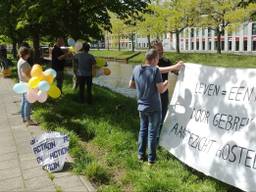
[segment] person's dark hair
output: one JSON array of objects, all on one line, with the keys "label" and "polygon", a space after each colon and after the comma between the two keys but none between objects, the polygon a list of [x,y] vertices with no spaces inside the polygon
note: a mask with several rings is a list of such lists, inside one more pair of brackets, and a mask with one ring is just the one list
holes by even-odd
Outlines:
[{"label": "person's dark hair", "polygon": [[159,55],[157,51],[158,50],[152,49],[150,49],[146,52],[145,57],[146,62],[147,61],[151,61],[156,58],[160,56]]},{"label": "person's dark hair", "polygon": [[31,48],[29,44],[26,42],[22,42],[20,46],[21,47],[25,47],[30,49]]},{"label": "person's dark hair", "polygon": [[22,46],[24,47],[20,47],[18,53],[19,53],[19,57],[23,57],[29,54],[30,54],[30,49],[29,48]]},{"label": "person's dark hair", "polygon": [[151,44],[151,48],[156,48],[156,46],[161,45],[162,45],[162,41],[156,39],[152,41]]},{"label": "person's dark hair", "polygon": [[56,42],[61,39],[62,40],[64,40],[64,37],[62,36],[58,36],[58,38],[57,36],[55,40]]},{"label": "person's dark hair", "polygon": [[90,45],[86,42],[84,43],[83,44],[83,49],[86,53],[87,52],[90,50]]}]

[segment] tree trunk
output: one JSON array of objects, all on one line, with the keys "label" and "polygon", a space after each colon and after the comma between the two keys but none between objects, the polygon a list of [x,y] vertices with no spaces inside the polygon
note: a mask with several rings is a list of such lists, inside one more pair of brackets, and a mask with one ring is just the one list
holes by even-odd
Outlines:
[{"label": "tree trunk", "polygon": [[32,37],[33,42],[33,46],[34,52],[33,54],[34,58],[33,56],[34,63],[40,63],[40,37],[38,33],[34,33]]},{"label": "tree trunk", "polygon": [[176,52],[179,53],[180,53],[180,35],[179,37],[180,33],[178,30],[177,30],[175,34],[176,34]]},{"label": "tree trunk", "polygon": [[148,45],[149,50],[151,47],[151,42],[150,35],[147,35]]},{"label": "tree trunk", "polygon": [[120,51],[121,50],[120,37],[119,35],[118,37],[118,51]]},{"label": "tree trunk", "polygon": [[97,44],[97,49],[100,50],[100,41],[98,41]]},{"label": "tree trunk", "polygon": [[132,33],[131,36],[132,50],[133,53],[135,50],[134,36],[134,33]]},{"label": "tree trunk", "polygon": [[217,53],[220,54],[221,54],[221,50],[222,52],[221,47],[221,33],[219,29],[217,29],[216,33],[217,31]]},{"label": "tree trunk", "polygon": [[109,39],[109,36],[107,32],[107,49],[110,50],[109,41],[110,43]]},{"label": "tree trunk", "polygon": [[12,43],[12,50],[13,58],[17,58],[17,44],[16,40],[13,40]]}]

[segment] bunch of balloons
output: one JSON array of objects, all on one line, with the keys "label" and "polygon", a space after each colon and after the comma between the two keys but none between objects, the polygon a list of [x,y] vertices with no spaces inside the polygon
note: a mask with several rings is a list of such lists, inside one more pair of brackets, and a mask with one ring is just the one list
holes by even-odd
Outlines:
[{"label": "bunch of balloons", "polygon": [[93,71],[93,75],[94,77],[98,77],[103,75],[108,76],[111,74],[111,70],[105,66],[107,65],[107,64],[105,59],[101,58],[97,58],[96,61],[97,65],[96,63],[96,67]]},{"label": "bunch of balloons", "polygon": [[55,99],[61,96],[61,92],[53,83],[54,79],[56,76],[56,71],[50,68],[44,71],[43,70],[41,66],[37,64],[34,64],[31,70],[31,77],[28,83],[21,82],[14,85],[13,89],[15,93],[19,94],[23,94],[26,93],[26,97],[29,103],[34,103],[37,101],[41,103],[43,103],[47,100],[48,96]]},{"label": "bunch of balloons", "polygon": [[80,41],[75,41],[74,39],[70,38],[69,38],[67,42],[68,42],[69,50],[72,54],[76,53],[82,49],[83,45],[84,44]]},{"label": "bunch of balloons", "polygon": [[[106,65],[106,60],[101,58],[97,58],[96,61],[97,64],[95,69],[93,71],[93,77],[98,77],[103,75],[108,76],[111,74],[111,70],[109,68],[105,67]],[[82,49],[83,45],[83,43],[82,42],[78,40],[78,41],[73,40],[75,39],[70,38],[67,40],[69,47],[69,51],[73,54],[77,53],[78,52]]]}]

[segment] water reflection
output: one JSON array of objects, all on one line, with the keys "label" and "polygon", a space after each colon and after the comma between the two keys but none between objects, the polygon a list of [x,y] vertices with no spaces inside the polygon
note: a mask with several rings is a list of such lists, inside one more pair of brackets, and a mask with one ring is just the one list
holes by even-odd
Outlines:
[{"label": "water reflection", "polygon": [[[106,87],[110,89],[115,92],[117,92],[123,95],[134,98],[136,97],[136,91],[128,88],[128,84],[131,77],[132,72],[135,65],[128,64],[117,62],[108,62],[108,66],[111,70],[111,72],[112,72],[110,76],[101,76],[97,78],[94,78],[93,82],[98,85],[101,86]],[[169,78],[169,91],[170,95],[169,96],[171,97],[175,86],[176,80],[176,75],[170,73]]]}]

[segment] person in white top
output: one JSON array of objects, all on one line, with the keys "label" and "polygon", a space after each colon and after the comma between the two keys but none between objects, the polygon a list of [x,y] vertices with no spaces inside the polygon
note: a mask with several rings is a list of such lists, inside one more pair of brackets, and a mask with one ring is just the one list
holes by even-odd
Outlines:
[{"label": "person in white top", "polygon": [[[29,63],[26,61],[29,59],[30,55],[30,49],[26,47],[21,47],[19,50],[19,60],[17,64],[18,76],[20,82],[28,82],[31,77],[30,75],[31,67]],[[31,120],[31,104],[27,101],[25,92],[22,96],[21,101],[21,115],[23,122],[27,124],[27,126],[34,125],[36,124]]]}]

